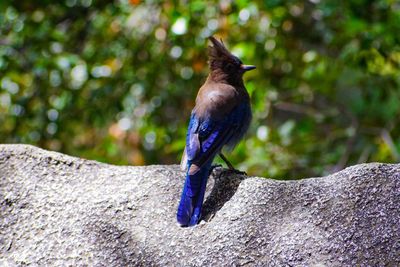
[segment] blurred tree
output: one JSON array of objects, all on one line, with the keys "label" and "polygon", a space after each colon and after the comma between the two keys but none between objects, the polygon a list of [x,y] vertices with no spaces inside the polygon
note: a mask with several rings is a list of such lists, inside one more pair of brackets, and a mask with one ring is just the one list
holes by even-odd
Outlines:
[{"label": "blurred tree", "polygon": [[252,98],[254,119],[246,141],[241,143],[229,157],[237,166],[251,174],[283,179],[319,175],[338,170],[352,164],[371,161],[400,162],[400,3],[396,1],[372,1],[360,0],[344,1],[283,1],[279,0],[261,1],[193,1],[180,3],[132,0],[113,1],[69,0],[55,2],[44,1],[1,1],[0,6],[0,143],[28,143],[74,155],[119,164],[133,164],[176,163],[184,146],[186,126],[197,90],[208,73],[206,48],[208,35],[217,35],[246,63],[257,65],[257,70],[245,76],[247,88]]}]

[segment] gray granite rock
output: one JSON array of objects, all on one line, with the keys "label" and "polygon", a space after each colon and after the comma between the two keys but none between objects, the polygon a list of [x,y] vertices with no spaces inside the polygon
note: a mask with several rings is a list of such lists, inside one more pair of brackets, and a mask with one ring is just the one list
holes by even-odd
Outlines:
[{"label": "gray granite rock", "polygon": [[209,182],[208,195],[204,208],[204,219],[197,227],[181,228],[175,223],[175,213],[184,177],[178,166],[146,166],[142,167],[114,166],[72,157],[26,145],[0,145],[0,266],[30,265],[35,266],[305,266],[400,266],[400,164],[364,164],[351,167],[330,176],[292,181],[282,181],[253,177],[247,178],[219,168],[215,170]]}]

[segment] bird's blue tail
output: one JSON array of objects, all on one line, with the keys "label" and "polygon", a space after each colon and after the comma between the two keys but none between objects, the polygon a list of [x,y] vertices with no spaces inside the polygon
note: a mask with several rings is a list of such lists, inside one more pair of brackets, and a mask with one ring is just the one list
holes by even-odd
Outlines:
[{"label": "bird's blue tail", "polygon": [[200,218],[201,214],[201,210],[205,193],[208,178],[211,165],[211,161],[201,167],[199,171],[193,175],[189,175],[190,165],[186,174],[186,178],[177,213],[177,219],[178,223],[182,226],[192,226],[197,224]]}]

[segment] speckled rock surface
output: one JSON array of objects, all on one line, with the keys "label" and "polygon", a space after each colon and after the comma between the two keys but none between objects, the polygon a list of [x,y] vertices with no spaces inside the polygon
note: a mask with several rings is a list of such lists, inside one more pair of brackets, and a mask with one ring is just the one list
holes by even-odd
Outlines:
[{"label": "speckled rock surface", "polygon": [[114,166],[76,158],[25,145],[0,145],[0,266],[30,265],[35,266],[251,266],[400,266],[400,165],[378,164],[364,164],[348,168],[331,176],[286,182],[252,177],[247,179],[219,169],[214,172],[209,184],[210,194],[205,205],[205,218],[209,221],[192,228],[181,228],[175,224],[175,212],[184,176],[177,166],[154,166],[138,167]]}]

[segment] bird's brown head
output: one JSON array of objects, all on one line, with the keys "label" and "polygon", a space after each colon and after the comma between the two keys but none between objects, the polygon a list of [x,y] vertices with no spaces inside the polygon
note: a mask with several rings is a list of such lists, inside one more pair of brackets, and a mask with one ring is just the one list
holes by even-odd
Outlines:
[{"label": "bird's brown head", "polygon": [[213,45],[208,47],[209,59],[209,65],[212,73],[218,76],[224,77],[229,80],[234,79],[241,79],[244,72],[257,68],[255,66],[249,65],[244,65],[240,59],[229,52],[222,42],[213,37],[209,37],[209,39]]}]

